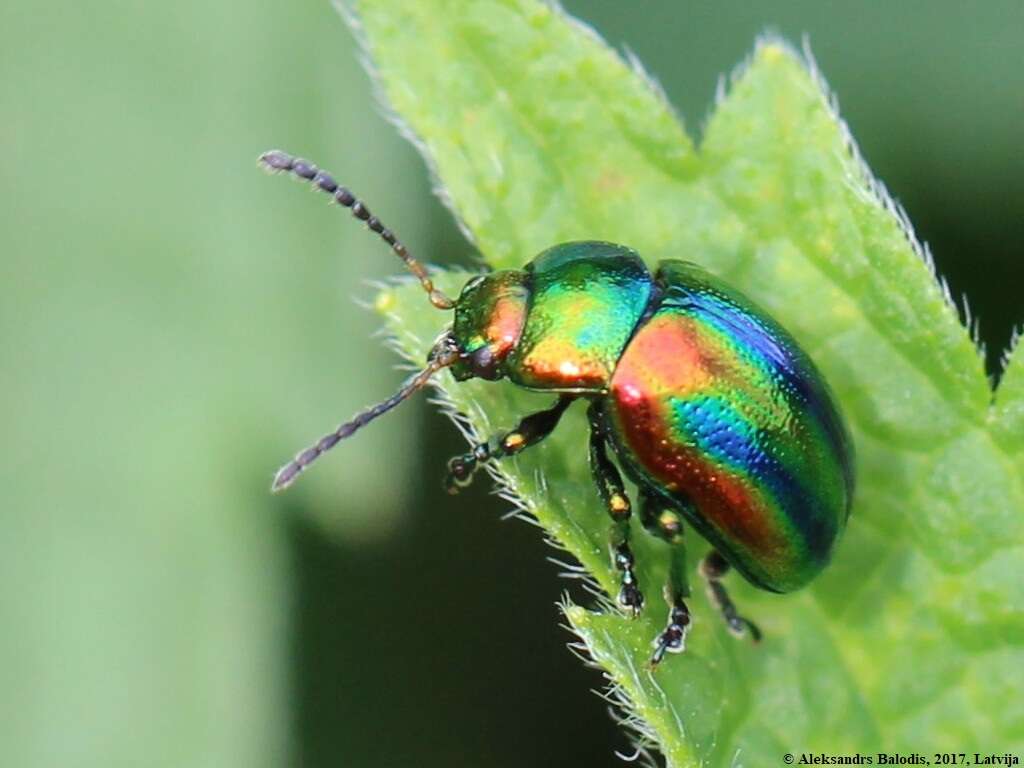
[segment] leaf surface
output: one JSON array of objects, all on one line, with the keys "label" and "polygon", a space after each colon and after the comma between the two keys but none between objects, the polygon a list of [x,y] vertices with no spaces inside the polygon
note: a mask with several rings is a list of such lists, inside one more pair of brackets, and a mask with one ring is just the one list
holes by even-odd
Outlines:
[{"label": "leaf surface", "polygon": [[[1024,747],[1024,702],[1013,691],[1014,670],[1024,669],[1024,593],[1019,564],[1024,556],[1024,365],[1017,347],[995,404],[982,360],[905,220],[862,163],[813,66],[778,40],[762,40],[719,104],[698,151],[658,89],[586,28],[548,4],[523,0],[453,0],[436,5],[360,0],[353,9],[387,99],[418,139],[454,211],[488,263],[498,268],[517,268],[550,244],[573,239],[604,239],[630,244],[652,264],[667,256],[698,261],[749,294],[795,334],[828,378],[848,419],[858,454],[858,492],[852,521],[833,564],[810,588],[789,597],[762,593],[732,576],[730,587],[739,606],[761,624],[767,639],[757,648],[729,637],[695,580],[691,608],[696,618],[686,652],[651,672],[646,663],[667,609],[659,595],[666,571],[666,549],[638,531],[637,555],[649,605],[639,621],[570,604],[566,616],[628,705],[643,745],[657,746],[673,765],[777,765],[783,753],[1017,749]],[[614,592],[618,581],[607,554],[607,525],[586,467],[583,408],[575,405],[552,439],[501,466],[503,481],[558,545],[567,549],[606,592]],[[470,382],[456,387],[446,373],[439,387],[477,435],[491,435],[552,400],[502,383]],[[415,287],[387,289],[380,298],[403,354],[420,362],[446,318],[426,311]],[[454,294],[469,274],[451,273],[440,280]],[[692,534],[687,545],[694,563],[705,548]]]}]

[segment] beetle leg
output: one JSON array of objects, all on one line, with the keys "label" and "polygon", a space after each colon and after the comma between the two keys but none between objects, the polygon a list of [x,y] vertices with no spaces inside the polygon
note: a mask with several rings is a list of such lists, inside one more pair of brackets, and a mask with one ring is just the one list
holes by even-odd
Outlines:
[{"label": "beetle leg", "polygon": [[681,543],[683,535],[683,519],[680,513],[658,497],[645,491],[641,491],[640,500],[640,517],[643,525],[647,531],[671,544]]},{"label": "beetle leg", "polygon": [[610,548],[614,567],[621,572],[621,587],[616,600],[635,617],[642,611],[644,599],[637,581],[634,556],[629,544],[631,507],[620,473],[608,456],[599,402],[595,400],[588,410],[590,429],[589,457],[591,470],[600,497],[612,519],[610,539]]},{"label": "beetle leg", "polygon": [[712,549],[701,562],[700,571],[707,583],[709,598],[719,609],[731,633],[736,636],[742,636],[745,630],[749,633],[754,642],[760,641],[762,634],[758,627],[751,621],[739,615],[725,587],[721,582],[722,577],[729,571],[730,565],[718,551]]},{"label": "beetle leg", "polygon": [[651,667],[657,666],[663,659],[666,652],[679,653],[685,650],[685,639],[691,624],[691,620],[689,610],[682,598],[677,596],[671,603],[667,628],[655,639],[653,644],[655,649],[650,660]]},{"label": "beetle leg", "polygon": [[679,653],[685,649],[685,638],[691,623],[689,611],[684,599],[690,593],[686,577],[686,553],[683,537],[683,528],[681,515],[659,498],[646,492],[642,492],[640,502],[640,514],[642,523],[647,530],[667,542],[671,547],[668,579],[664,589],[666,603],[670,606],[666,629],[653,642],[655,650],[651,658],[651,665],[655,666],[661,662],[666,652]]},{"label": "beetle leg", "polygon": [[628,540],[629,528],[628,519],[623,521],[614,521],[610,539],[614,565],[621,573],[621,586],[617,599],[618,603],[626,609],[635,617],[639,615],[642,610],[644,598],[638,584],[634,567],[635,559]]},{"label": "beetle leg", "polygon": [[512,431],[476,445],[467,453],[452,458],[448,463],[448,472],[445,479],[445,487],[449,493],[454,494],[471,483],[473,475],[480,465],[488,461],[514,455],[539,442],[550,434],[556,427],[562,415],[574,399],[573,395],[562,395],[551,408],[525,416]]}]

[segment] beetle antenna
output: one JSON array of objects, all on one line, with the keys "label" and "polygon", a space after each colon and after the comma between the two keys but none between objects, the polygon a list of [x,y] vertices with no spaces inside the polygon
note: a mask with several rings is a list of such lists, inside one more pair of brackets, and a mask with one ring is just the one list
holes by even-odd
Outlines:
[{"label": "beetle antenna", "polygon": [[366,223],[368,228],[379,235],[417,278],[434,306],[440,309],[452,309],[455,303],[434,285],[424,266],[409,253],[407,249],[396,237],[370,210],[345,187],[338,184],[332,176],[309,161],[294,157],[280,150],[272,150],[260,155],[259,162],[264,168],[272,172],[288,172],[301,179],[310,182],[314,189],[327,193],[339,204],[350,209],[354,217]]},{"label": "beetle antenna", "polygon": [[375,419],[391,410],[424,387],[435,373],[455,363],[460,357],[460,353],[452,345],[448,344],[443,347],[439,345],[431,355],[426,368],[410,377],[395,394],[386,400],[359,413],[332,432],[325,435],[312,445],[299,453],[276,473],[271,488],[272,492],[279,492],[289,487],[307,467],[325,453]]}]

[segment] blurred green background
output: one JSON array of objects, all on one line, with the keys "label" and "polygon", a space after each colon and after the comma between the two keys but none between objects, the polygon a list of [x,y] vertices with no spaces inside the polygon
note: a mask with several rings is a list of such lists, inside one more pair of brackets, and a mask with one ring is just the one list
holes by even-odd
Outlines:
[{"label": "blurred green background", "polygon": [[[365,280],[400,272],[381,244],[299,187],[257,173],[257,153],[275,145],[315,158],[347,182],[418,252],[439,263],[470,263],[474,255],[431,192],[423,163],[379,114],[347,30],[327,2],[262,5],[233,1],[45,3],[0,3],[0,531],[0,766],[588,766],[616,764],[611,750],[627,746],[591,689],[600,681],[567,653],[553,604],[563,588],[536,529],[497,518],[508,508],[480,487],[452,501],[439,489],[445,458],[461,448],[456,432],[421,399],[377,424],[280,498],[266,492],[272,472],[293,450],[396,385],[395,359],[372,337],[377,322],[353,300],[373,296]],[[1008,2],[688,3],[575,0],[566,4],[617,46],[628,45],[662,83],[694,132],[710,109],[719,73],[728,72],[766,27],[797,41],[806,32],[869,163],[905,206],[956,296],[969,294],[994,371],[1015,323],[1023,322],[1024,158],[1024,3]]]}]

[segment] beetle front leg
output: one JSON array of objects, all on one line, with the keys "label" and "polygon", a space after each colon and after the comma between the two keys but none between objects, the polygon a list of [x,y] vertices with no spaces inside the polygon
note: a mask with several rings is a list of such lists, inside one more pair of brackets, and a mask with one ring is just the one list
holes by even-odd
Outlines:
[{"label": "beetle front leg", "polygon": [[637,581],[634,556],[629,544],[630,530],[631,506],[619,471],[608,457],[599,403],[595,401],[587,411],[591,429],[589,450],[590,468],[601,498],[612,520],[610,547],[613,565],[621,574],[621,588],[616,600],[635,617],[642,611],[644,599]]},{"label": "beetle front leg", "polygon": [[448,472],[445,479],[446,490],[451,494],[456,494],[460,489],[469,485],[476,470],[485,462],[514,455],[539,442],[549,435],[555,428],[564,412],[575,398],[571,395],[562,395],[551,408],[525,416],[516,428],[505,434],[492,438],[486,442],[475,445],[469,452],[452,458],[448,464]]},{"label": "beetle front leg", "polygon": [[707,584],[709,598],[718,608],[732,634],[738,637],[743,635],[746,630],[755,643],[760,641],[762,634],[756,624],[738,614],[737,610],[721,580],[730,568],[729,564],[719,552],[712,550],[702,561],[699,569]]}]

